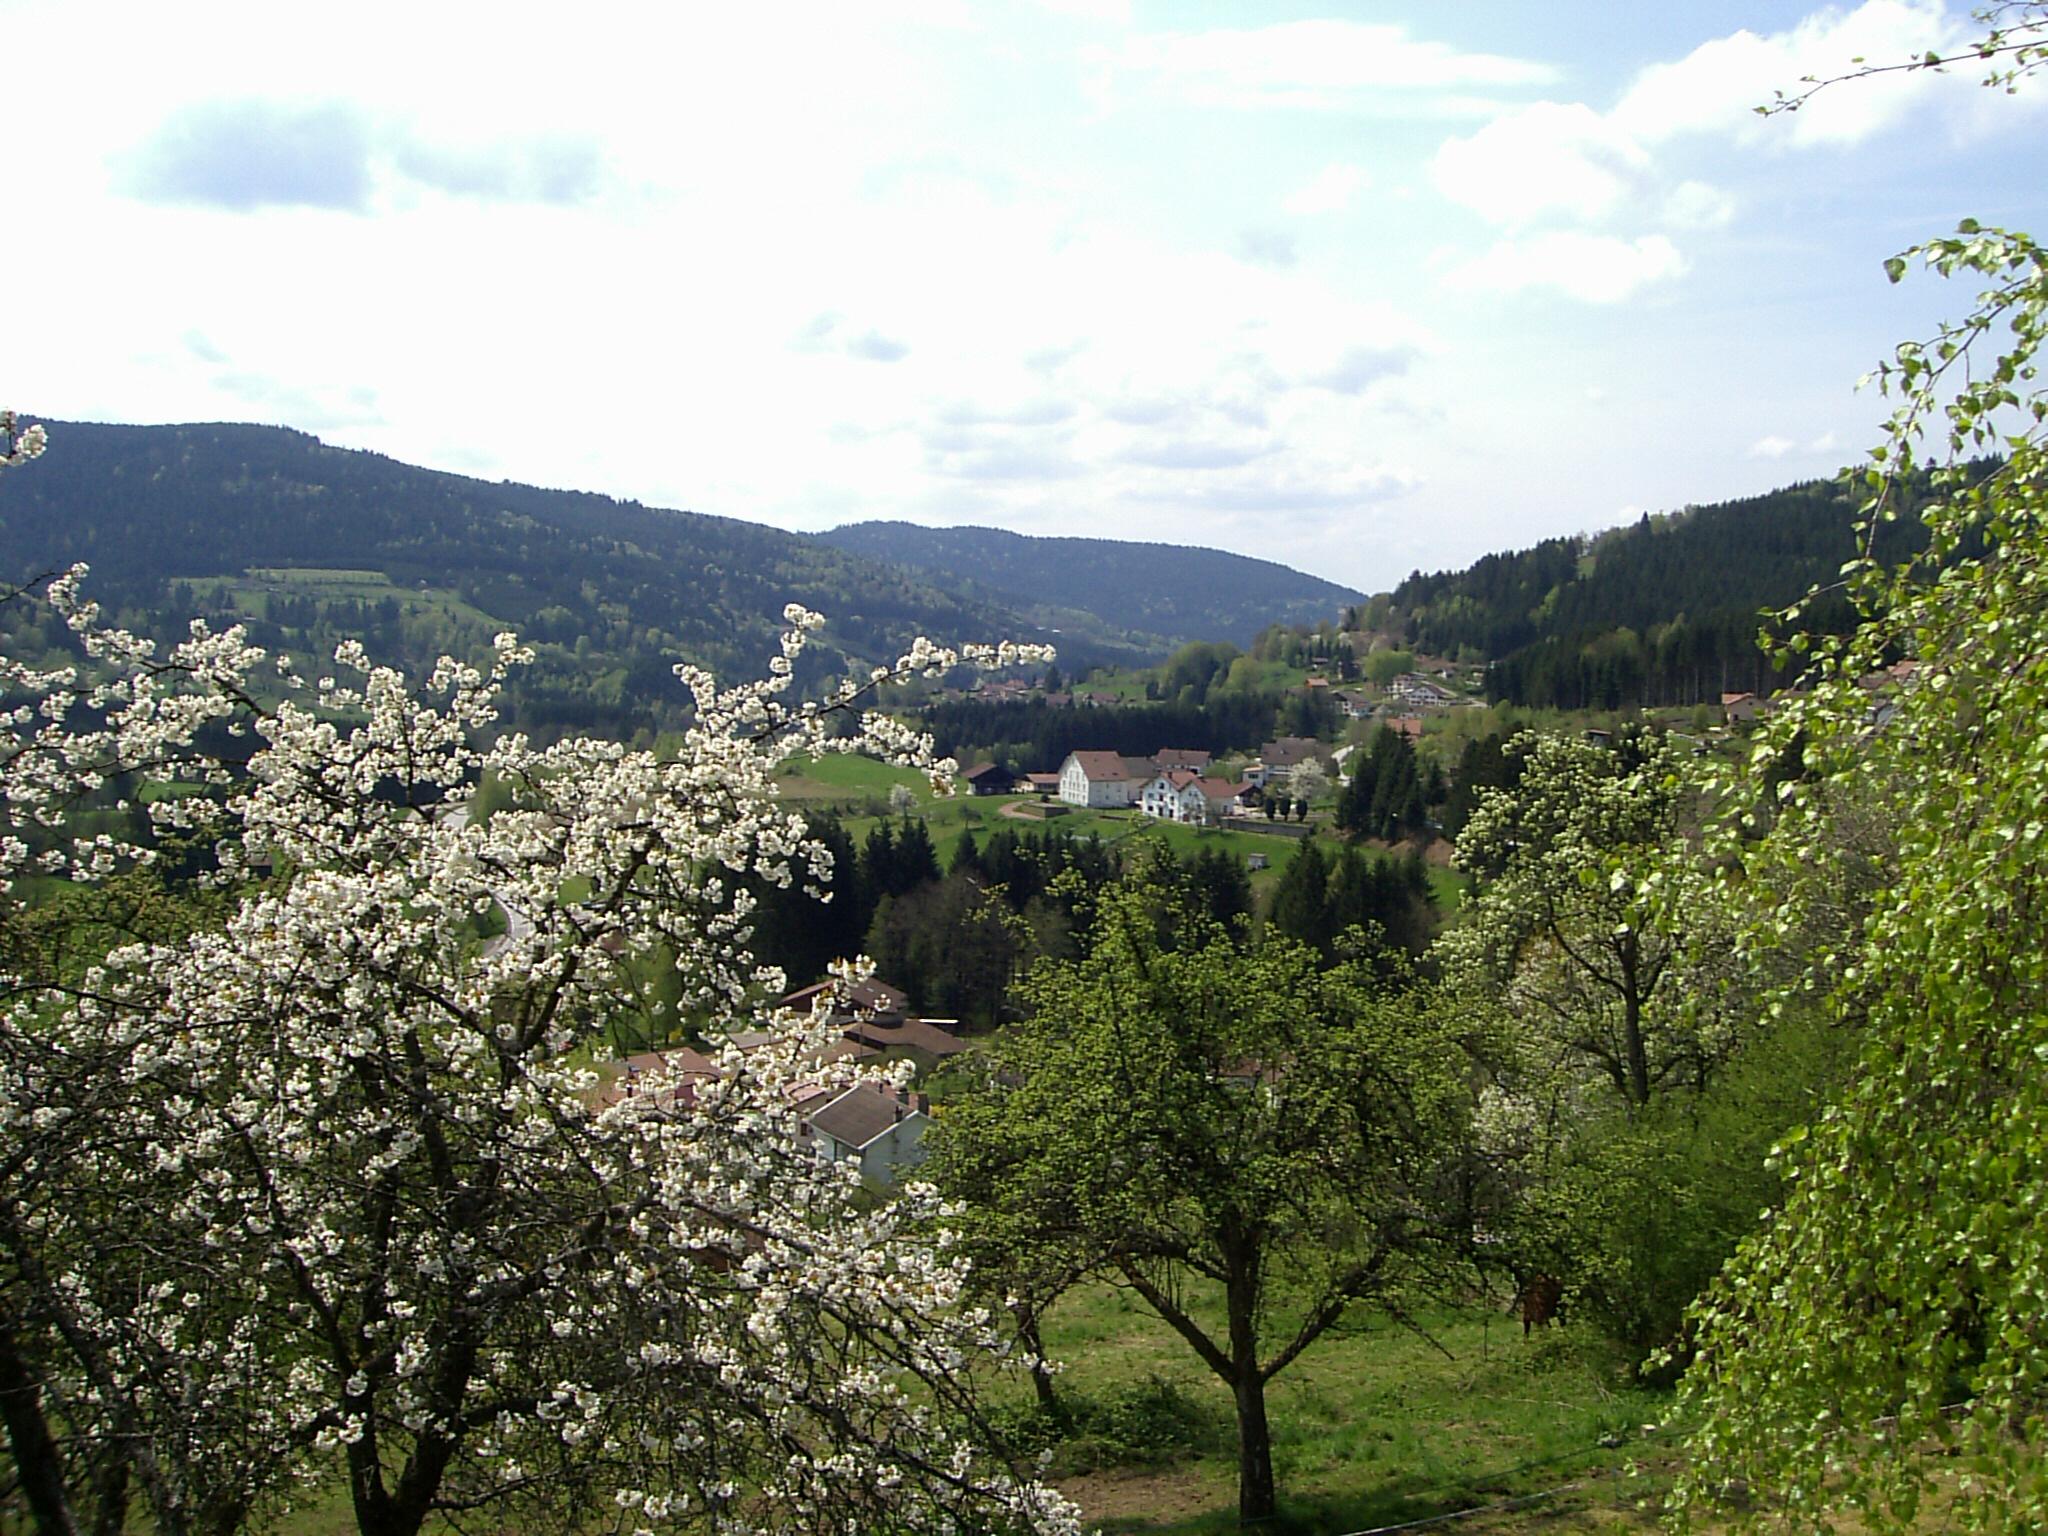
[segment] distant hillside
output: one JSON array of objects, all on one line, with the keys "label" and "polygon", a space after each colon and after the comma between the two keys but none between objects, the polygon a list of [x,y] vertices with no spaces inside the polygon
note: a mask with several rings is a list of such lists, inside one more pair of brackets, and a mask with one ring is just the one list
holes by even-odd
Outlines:
[{"label": "distant hillside", "polygon": [[866,522],[839,527],[818,537],[838,548],[919,569],[953,587],[968,584],[991,597],[1025,603],[1039,620],[1058,626],[1057,610],[1085,610],[1120,630],[1158,636],[1174,645],[1192,639],[1228,640],[1246,647],[1259,630],[1273,623],[1312,623],[1333,618],[1343,605],[1361,600],[1358,592],[1273,562],[1207,549],[1095,539],[1036,537],[978,527],[930,528],[899,522]]},{"label": "distant hillside", "polygon": [[[119,426],[50,422],[50,452],[0,487],[0,577],[15,577],[84,559],[93,565],[92,594],[130,623],[152,628],[195,610],[254,618],[258,641],[310,656],[350,633],[364,635],[374,654],[419,664],[443,648],[470,654],[508,626],[541,648],[541,663],[520,680],[515,715],[525,728],[598,728],[626,735],[680,719],[681,692],[669,669],[679,654],[731,677],[759,675],[783,606],[794,600],[829,614],[827,665],[888,658],[919,631],[943,640],[1043,637],[1021,615],[985,601],[955,596],[918,575],[797,535],[743,522],[416,468],[373,453],[336,449],[296,430],[242,425]],[[1088,647],[1061,636],[1069,661],[1129,658],[1131,650]]]},{"label": "distant hillside", "polygon": [[[1723,691],[1766,690],[1774,681],[1756,644],[1761,609],[1786,607],[1813,587],[1831,582],[1851,555],[1858,493],[1832,480],[1801,483],[1765,495],[1687,509],[1594,536],[1551,539],[1521,551],[1489,555],[1464,571],[1412,575],[1393,592],[1366,605],[1360,620],[1427,652],[1493,662],[1488,683],[1495,698],[1542,707],[1592,708],[1713,703]],[[1887,560],[1904,556],[1917,523],[1903,519],[1885,526],[1879,551]],[[1825,627],[1847,622],[1847,604],[1823,605],[1816,618]]]}]

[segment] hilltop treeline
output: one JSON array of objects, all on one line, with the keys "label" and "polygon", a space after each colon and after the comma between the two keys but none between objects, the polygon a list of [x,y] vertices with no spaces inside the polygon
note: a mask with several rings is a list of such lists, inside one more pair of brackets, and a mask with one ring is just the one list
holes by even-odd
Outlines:
[{"label": "hilltop treeline", "polygon": [[1091,708],[1052,708],[1039,699],[1017,702],[948,701],[933,706],[925,715],[925,728],[932,732],[938,751],[952,756],[969,750],[984,752],[1016,771],[1053,771],[1074,750],[1108,750],[1131,756],[1147,756],[1171,747],[1207,750],[1216,754],[1252,750],[1279,734],[1313,735],[1335,726],[1333,705],[1305,694],[1259,690],[1248,692],[1211,692],[1201,705],[1169,703]]},{"label": "hilltop treeline", "polygon": [[[1709,703],[1729,691],[1767,691],[1778,683],[1756,643],[1763,610],[1784,608],[1814,588],[1827,586],[1854,552],[1861,488],[1834,479],[1797,484],[1768,494],[1651,518],[1599,535],[1550,539],[1520,551],[1486,556],[1464,571],[1413,574],[1393,592],[1354,611],[1355,624],[1391,633],[1421,652],[1492,662],[1487,687],[1492,700],[1541,708],[1604,709]],[[1878,529],[1877,554],[1889,562],[1910,554],[1923,536],[1909,516]],[[1816,604],[1803,623],[1816,632],[1840,633],[1854,618],[1846,601],[1829,596]],[[1908,490],[1901,507],[1911,513],[1918,492]]]},{"label": "hilltop treeline", "polygon": [[1274,562],[1205,548],[1096,539],[1036,537],[991,528],[928,528],[900,522],[870,522],[843,526],[819,537],[844,550],[915,567],[951,587],[970,581],[996,593],[1048,608],[1086,611],[1119,628],[1180,639],[1223,639],[1247,645],[1258,630],[1273,623],[1310,623],[1333,616],[1342,604],[1358,600],[1356,591]]}]

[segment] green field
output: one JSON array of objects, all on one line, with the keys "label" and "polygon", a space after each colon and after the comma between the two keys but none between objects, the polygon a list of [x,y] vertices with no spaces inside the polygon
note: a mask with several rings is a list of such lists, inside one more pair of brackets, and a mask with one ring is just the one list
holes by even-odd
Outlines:
[{"label": "green field", "polygon": [[[962,831],[971,828],[979,840],[1004,827],[1022,834],[1055,827],[1069,834],[1116,842],[1135,837],[1151,837],[1181,857],[1215,848],[1245,858],[1255,854],[1266,856],[1269,867],[1252,873],[1254,890],[1261,893],[1276,882],[1301,845],[1301,840],[1278,835],[1161,822],[1133,810],[1089,810],[1069,807],[1066,814],[1041,820],[1005,814],[1006,809],[1033,801],[1033,796],[935,796],[925,775],[856,755],[834,754],[821,759],[794,759],[784,766],[776,783],[781,797],[801,805],[834,810],[857,844],[887,813],[887,797],[895,784],[909,786],[916,800],[915,813],[924,820],[943,859],[949,861]],[[1433,864],[1429,870],[1430,886],[1443,912],[1456,908],[1467,881],[1457,871]]]},{"label": "green field", "polygon": [[187,582],[202,602],[254,617],[269,618],[271,597],[355,600],[371,603],[393,598],[406,618],[436,615],[493,632],[509,627],[507,623],[471,605],[450,591],[397,585],[379,570],[309,568],[249,568],[239,579],[214,576],[169,578],[170,583]]}]

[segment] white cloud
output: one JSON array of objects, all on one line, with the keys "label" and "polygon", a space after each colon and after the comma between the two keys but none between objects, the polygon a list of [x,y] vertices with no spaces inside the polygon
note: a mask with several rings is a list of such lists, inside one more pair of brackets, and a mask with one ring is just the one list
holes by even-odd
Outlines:
[{"label": "white cloud", "polygon": [[1649,162],[1647,154],[1612,122],[1582,103],[1539,102],[1495,118],[1471,135],[1446,141],[1431,163],[1431,175],[1442,194],[1497,223],[1518,225],[1557,210],[1587,221],[1599,220],[1617,205]]},{"label": "white cloud", "polygon": [[1240,231],[1235,249],[1240,259],[1252,264],[1277,269],[1291,268],[1299,261],[1299,252],[1294,238],[1285,232],[1259,228],[1250,228]]},{"label": "white cloud", "polygon": [[1664,198],[1662,210],[1663,221],[1670,227],[1683,230],[1711,229],[1723,226],[1733,218],[1735,202],[1725,191],[1700,181],[1687,180],[1674,187]]},{"label": "white cloud", "polygon": [[1246,29],[1219,29],[1197,33],[1158,33],[1131,37],[1119,51],[1095,55],[1098,61],[1158,83],[1192,101],[1208,106],[1348,110],[1387,96],[1413,96],[1459,88],[1493,88],[1545,83],[1554,75],[1548,65],[1498,55],[1465,52],[1441,43],[1415,38],[1401,25],[1317,19]]},{"label": "white cloud", "polygon": [[1131,0],[1036,0],[1037,4],[1047,10],[1076,17],[1085,21],[1122,24],[1128,24],[1131,18]]},{"label": "white cloud", "polygon": [[454,141],[425,136],[408,122],[380,117],[349,101],[292,102],[238,97],[187,102],[169,113],[144,140],[114,157],[127,194],[146,202],[248,213],[267,208],[317,208],[369,214],[381,182],[411,183],[413,189],[488,200],[570,204],[594,197],[602,181],[604,155],[595,140],[579,134],[509,135]]},{"label": "white cloud", "polygon": [[1778,460],[1796,455],[1800,457],[1817,457],[1837,452],[1837,436],[1830,430],[1802,444],[1790,438],[1775,434],[1768,435],[1756,441],[1748,451],[1750,458]]},{"label": "white cloud", "polygon": [[1308,217],[1342,212],[1351,205],[1357,194],[1367,186],[1369,177],[1365,168],[1356,164],[1339,162],[1328,165],[1312,179],[1283,199],[1282,208],[1289,214]]},{"label": "white cloud", "polygon": [[1822,9],[1788,31],[1761,36],[1746,30],[1702,44],[1681,60],[1644,69],[1612,113],[1617,125],[1644,142],[1655,143],[1687,132],[1722,132],[1753,139],[1769,128],[1774,141],[1799,145],[1856,143],[1896,123],[1926,97],[1954,84],[1930,73],[1888,74],[1820,92],[1787,121],[1767,125],[1754,111],[1780,91],[1796,95],[1805,76],[1827,79],[1855,69],[1859,58],[1879,65],[1956,47],[1969,34],[1940,0],[1867,0],[1852,10]]},{"label": "white cloud", "polygon": [[1346,395],[1360,394],[1381,380],[1398,376],[1408,370],[1415,357],[1415,348],[1405,346],[1379,347],[1361,345],[1348,348],[1333,364],[1308,375],[1305,381],[1315,387]]},{"label": "white cloud", "polygon": [[1657,234],[1630,240],[1576,231],[1551,231],[1497,241],[1485,254],[1452,268],[1446,278],[1452,287],[1509,292],[1545,287],[1589,303],[1612,303],[1625,300],[1646,286],[1681,275],[1687,263],[1669,239]]},{"label": "white cloud", "polygon": [[908,356],[911,349],[908,344],[873,328],[857,333],[849,332],[844,315],[836,311],[824,311],[814,316],[801,327],[792,343],[794,350],[813,353],[836,352],[861,361],[895,363]]}]

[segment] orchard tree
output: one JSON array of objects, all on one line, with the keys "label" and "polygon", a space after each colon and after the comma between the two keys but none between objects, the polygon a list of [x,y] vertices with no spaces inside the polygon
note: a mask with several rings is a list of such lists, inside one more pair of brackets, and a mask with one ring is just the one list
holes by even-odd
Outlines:
[{"label": "orchard tree", "polygon": [[[1093,917],[1094,946],[1081,961],[1040,965],[1022,986],[1030,1017],[996,1040],[979,1079],[938,1125],[933,1166],[941,1185],[984,1208],[974,1224],[1025,1272],[1064,1278],[1074,1267],[1131,1291],[1184,1341],[1233,1396],[1238,1426],[1240,1519],[1270,1520],[1276,1505],[1266,1386],[1354,1309],[1394,1313],[1433,1289],[1457,1243],[1450,1194],[1466,1113],[1466,1079],[1453,1029],[1355,966],[1324,972],[1312,951],[1273,935],[1248,950],[1208,917],[1184,909],[1171,924],[1158,921],[1163,894],[1142,879],[1108,890]],[[1220,1327],[1195,1298],[1208,1293],[1221,1299]]]},{"label": "orchard tree", "polygon": [[1612,747],[1568,737],[1525,733],[1507,748],[1516,765],[1514,789],[1485,791],[1457,843],[1457,862],[1480,881],[1462,922],[1445,934],[1440,948],[1447,971],[1474,997],[1495,999],[1523,1024],[1525,1071],[1569,1081],[1589,1072],[1637,1110],[1665,1085],[1702,1086],[1735,1044],[1729,1013],[1720,1006],[1715,961],[1726,952],[1717,893],[1687,841],[1685,825],[1694,797],[1677,754],[1661,739],[1647,736]]},{"label": "orchard tree", "polygon": [[[726,689],[684,666],[695,723],[667,757],[588,739],[542,747],[490,732],[500,686],[524,653],[502,636],[487,670],[444,660],[421,689],[346,644],[317,681],[201,622],[169,652],[102,625],[74,572],[14,596],[62,614],[84,659],[41,671],[0,658],[0,873],[12,922],[32,868],[91,882],[153,853],[149,838],[62,840],[71,807],[118,781],[203,780],[212,793],[150,803],[155,831],[211,838],[231,908],[218,926],[117,946],[80,975],[7,962],[0,999],[0,1414],[36,1531],[120,1530],[137,1503],[158,1533],[235,1531],[341,1472],[359,1530],[406,1536],[439,1519],[563,1530],[595,1518],[632,1532],[1070,1530],[1071,1507],[978,1448],[972,1362],[1002,1351],[924,1187],[878,1208],[802,1143],[790,1093],[825,1025],[792,1020],[785,1048],[722,1055],[715,1077],[608,1094],[587,1062],[621,1017],[642,1017],[653,957],[673,974],[676,1004],[710,1034],[759,1021],[750,1000],[781,985],[748,956],[749,881],[822,881],[824,854],[774,796],[774,767],[792,752],[866,747],[938,771],[921,739],[872,712],[848,741],[828,732],[883,679],[937,673],[960,658],[921,640],[893,667],[820,699],[792,699],[789,680],[818,617],[795,607],[767,679]],[[486,772],[516,792],[488,821],[435,813]],[[472,919],[494,905],[517,917],[497,943],[478,944]],[[969,655],[1006,663],[1032,658],[1007,646]]]}]

